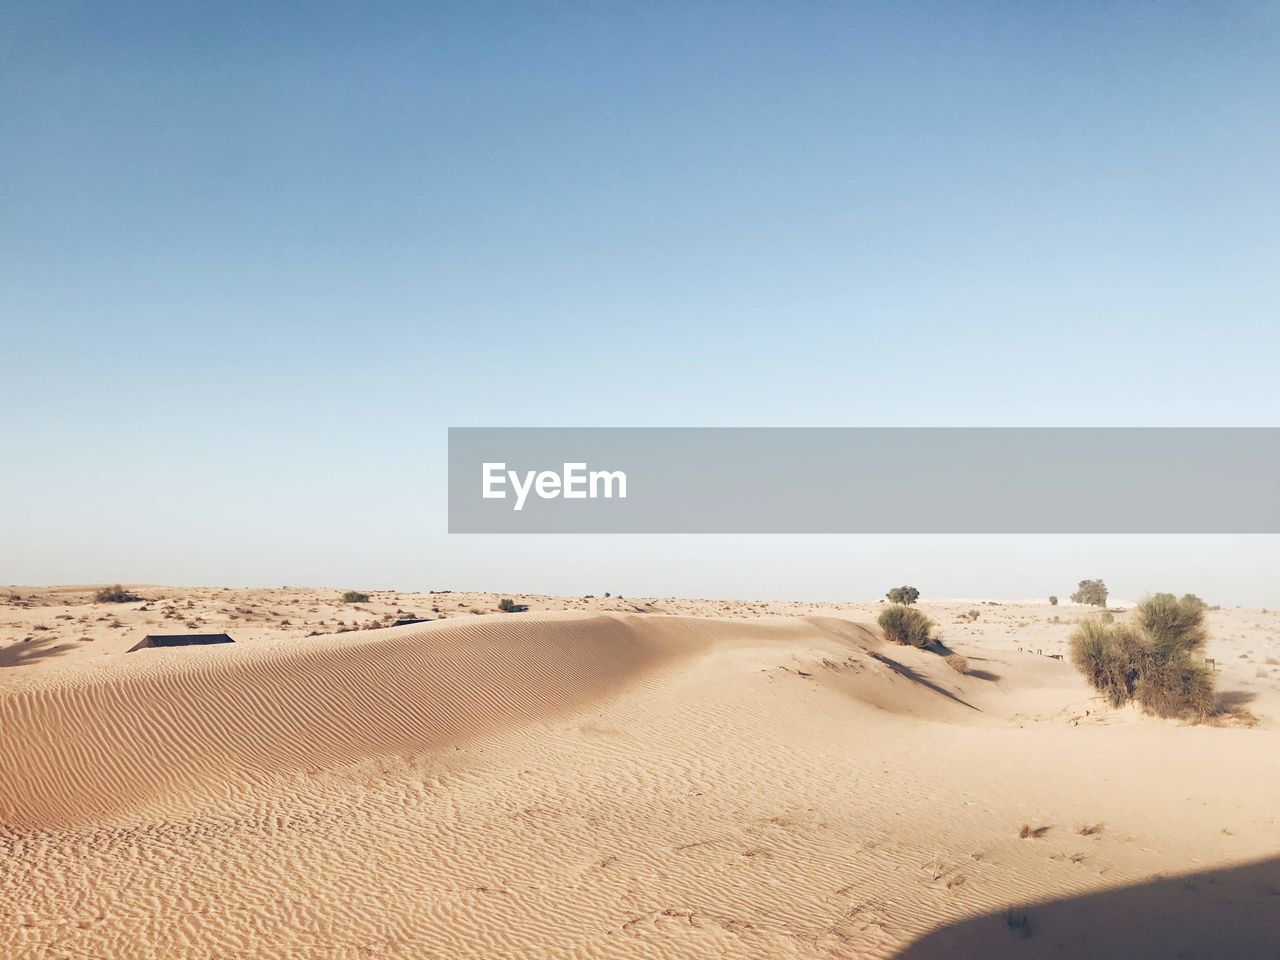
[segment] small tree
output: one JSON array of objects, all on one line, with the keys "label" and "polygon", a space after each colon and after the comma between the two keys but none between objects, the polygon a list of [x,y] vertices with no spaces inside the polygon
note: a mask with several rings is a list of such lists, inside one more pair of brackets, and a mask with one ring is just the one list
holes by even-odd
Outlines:
[{"label": "small tree", "polygon": [[909,586],[901,586],[899,587],[891,588],[886,595],[890,602],[895,604],[910,605],[916,602],[920,596],[920,592],[917,588]]},{"label": "small tree", "polygon": [[1059,601],[1058,596],[1049,596],[1049,603],[1053,606],[1058,605]]},{"label": "small tree", "polygon": [[344,603],[357,603],[368,602],[370,598],[368,594],[352,590],[343,593],[341,600]]},{"label": "small tree", "polygon": [[885,608],[878,617],[878,622],[886,638],[900,644],[910,645],[920,648],[928,646],[933,640],[932,632],[934,625],[933,621],[923,613],[904,604],[896,603]]},{"label": "small tree", "polygon": [[1083,580],[1079,582],[1078,590],[1072,594],[1071,599],[1073,603],[1084,604],[1105,607],[1107,603],[1108,591],[1104,582],[1100,579],[1094,580]]},{"label": "small tree", "polygon": [[516,604],[509,598],[502,598],[499,602],[498,609],[503,612],[511,612],[515,610]]}]

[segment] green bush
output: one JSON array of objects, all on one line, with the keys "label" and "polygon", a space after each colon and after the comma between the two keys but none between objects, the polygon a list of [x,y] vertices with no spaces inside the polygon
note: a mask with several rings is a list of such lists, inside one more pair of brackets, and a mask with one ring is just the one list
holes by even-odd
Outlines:
[{"label": "green bush", "polygon": [[349,590],[342,594],[341,601],[345,603],[357,603],[368,602],[370,598],[368,594],[352,590]]},{"label": "green bush", "polygon": [[1115,708],[1135,701],[1148,713],[1167,718],[1204,719],[1213,712],[1215,700],[1211,674],[1199,656],[1208,637],[1203,625],[1203,612],[1196,604],[1169,594],[1157,594],[1138,604],[1131,623],[1107,625],[1098,620],[1086,620],[1069,639],[1071,660],[1093,687]]},{"label": "green bush", "polygon": [[878,617],[878,623],[887,639],[898,643],[922,648],[928,646],[932,641],[933,621],[919,610],[915,610],[904,604],[894,604],[885,608]]},{"label": "green bush", "polygon": [[916,602],[920,596],[920,592],[917,588],[909,586],[903,586],[890,589],[886,595],[890,602],[896,604],[909,605]]},{"label": "green bush", "polygon": [[1100,579],[1094,580],[1083,580],[1079,582],[1077,591],[1072,594],[1071,599],[1074,603],[1106,607],[1108,592],[1104,582]]}]

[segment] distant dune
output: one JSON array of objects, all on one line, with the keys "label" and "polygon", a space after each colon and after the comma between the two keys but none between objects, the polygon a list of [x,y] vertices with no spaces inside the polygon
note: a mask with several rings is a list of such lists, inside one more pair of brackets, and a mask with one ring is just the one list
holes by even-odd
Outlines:
[{"label": "distant dune", "polygon": [[[1280,655],[1280,617],[1259,611],[1214,611],[1210,619],[1223,694],[1261,716],[1258,725],[1187,726],[1103,707],[1058,654],[1079,607],[923,604],[970,669],[961,675],[938,654],[885,643],[872,623],[877,606],[515,597],[529,613],[495,613],[496,595],[375,595],[357,611],[324,591],[141,590],[138,604],[96,605],[82,592],[16,589],[4,616],[0,663],[0,956],[175,957],[1135,957],[1154,945],[1161,955],[1263,957],[1280,941],[1280,834],[1273,797],[1280,775],[1275,658]],[[167,608],[203,631],[227,627],[236,644],[122,653],[145,632],[175,623]],[[422,624],[354,630],[333,620],[382,623],[398,611],[445,618]]]}]

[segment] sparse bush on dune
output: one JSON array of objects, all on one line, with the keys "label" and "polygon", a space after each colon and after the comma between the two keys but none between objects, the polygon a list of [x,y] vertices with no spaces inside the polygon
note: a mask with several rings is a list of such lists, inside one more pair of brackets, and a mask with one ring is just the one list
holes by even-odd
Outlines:
[{"label": "sparse bush on dune", "polygon": [[917,588],[909,586],[901,586],[899,587],[891,588],[886,595],[890,602],[896,604],[910,605],[916,602],[920,596],[920,592]]},{"label": "sparse bush on dune", "polygon": [[136,602],[141,600],[142,598],[129,592],[119,584],[105,586],[97,591],[95,595],[95,602],[103,603],[107,602],[116,603]]},{"label": "sparse bush on dune", "polygon": [[1200,657],[1208,635],[1203,625],[1203,608],[1192,598],[1177,599],[1171,594],[1156,594],[1139,604],[1130,623],[1108,625],[1096,620],[1085,621],[1070,638],[1071,660],[1091,684],[1114,707],[1135,701],[1147,712],[1161,717],[1203,720],[1213,713],[1215,703],[1212,676]]},{"label": "sparse bush on dune", "polygon": [[947,665],[957,672],[963,675],[968,673],[969,665],[967,659],[963,655],[953,653],[945,657],[945,661]]},{"label": "sparse bush on dune", "polygon": [[909,645],[921,648],[928,646],[933,640],[932,632],[934,625],[933,621],[920,611],[903,604],[894,604],[885,608],[878,617],[878,623],[886,638],[900,644]]},{"label": "sparse bush on dune", "polygon": [[1051,596],[1048,598],[1050,604],[1054,606],[1058,605],[1059,601],[1058,596]]},{"label": "sparse bush on dune", "polygon": [[509,598],[502,598],[499,602],[498,609],[503,612],[512,612],[516,607],[514,601]]},{"label": "sparse bush on dune", "polygon": [[341,601],[345,603],[357,603],[366,602],[370,599],[368,594],[352,590],[349,590],[342,594]]}]

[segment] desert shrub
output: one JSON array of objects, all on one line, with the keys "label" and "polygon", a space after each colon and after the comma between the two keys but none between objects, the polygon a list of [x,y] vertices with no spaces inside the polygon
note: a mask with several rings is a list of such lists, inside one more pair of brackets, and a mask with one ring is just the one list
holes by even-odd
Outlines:
[{"label": "desert shrub", "polygon": [[1180,601],[1185,604],[1197,607],[1202,610],[1209,609],[1208,604],[1196,595],[1189,593],[1183,595]]},{"label": "desert shrub", "polygon": [[1071,600],[1075,603],[1106,607],[1108,592],[1104,582],[1100,579],[1093,580],[1083,580],[1079,582],[1077,591],[1072,594]]},{"label": "desert shrub", "polygon": [[1157,593],[1143,601],[1136,610],[1136,621],[1141,628],[1149,634],[1155,646],[1161,651],[1172,654],[1182,650],[1189,652],[1197,652],[1203,649],[1207,636],[1203,623],[1204,606],[1190,594],[1180,600],[1168,593]]},{"label": "desert shrub", "polygon": [[1114,614],[1109,610],[1104,610],[1098,615],[1100,622],[1107,624],[1111,624],[1114,622],[1115,618]]},{"label": "desert shrub", "polygon": [[917,588],[909,586],[901,586],[890,589],[885,596],[894,604],[910,605],[916,602],[919,598],[920,592]]},{"label": "desert shrub", "polygon": [[142,598],[129,592],[119,584],[105,586],[97,591],[94,598],[96,602],[105,603],[123,603],[140,601]]},{"label": "desert shrub", "polygon": [[1140,671],[1134,697],[1146,711],[1161,717],[1203,719],[1214,713],[1215,699],[1212,677],[1204,664],[1184,657],[1169,661],[1155,659],[1146,663]]},{"label": "desert shrub", "polygon": [[1132,624],[1107,625],[1098,620],[1086,620],[1069,639],[1071,660],[1094,688],[1115,708],[1135,700],[1145,711],[1161,717],[1203,719],[1214,710],[1214,693],[1211,673],[1199,657],[1207,637],[1203,624],[1203,611],[1195,605],[1166,594],[1155,594],[1137,606]]},{"label": "desert shrub", "polygon": [[1122,706],[1133,698],[1137,679],[1140,639],[1133,629],[1124,625],[1108,627],[1095,620],[1086,620],[1070,638],[1069,645],[1071,660],[1093,688],[1103,695],[1113,707]]},{"label": "desert shrub", "polygon": [[343,593],[341,599],[342,603],[356,603],[367,602],[370,598],[368,594],[352,590]]},{"label": "desert shrub", "polygon": [[1054,606],[1058,605],[1059,601],[1058,596],[1051,596],[1048,598],[1050,604]]},{"label": "desert shrub", "polygon": [[932,642],[933,621],[920,611],[911,608],[904,604],[895,604],[885,608],[878,617],[878,623],[887,639],[902,644],[923,648]]},{"label": "desert shrub", "polygon": [[516,609],[516,604],[509,598],[502,598],[499,602],[498,609],[503,612],[511,612]]},{"label": "desert shrub", "polygon": [[969,665],[967,660],[963,655],[953,653],[945,657],[946,664],[958,673],[963,675],[968,673]]}]

